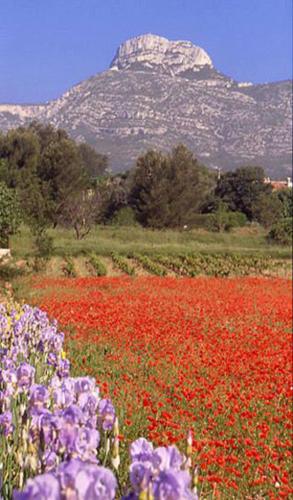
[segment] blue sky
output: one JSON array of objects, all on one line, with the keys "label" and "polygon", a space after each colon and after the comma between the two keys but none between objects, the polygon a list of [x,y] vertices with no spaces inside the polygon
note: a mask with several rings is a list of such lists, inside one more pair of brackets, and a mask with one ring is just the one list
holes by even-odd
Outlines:
[{"label": "blue sky", "polygon": [[265,82],[292,78],[292,5],[291,0],[0,0],[0,103],[16,103],[43,102],[57,97],[74,84],[107,68],[119,44],[128,38],[145,33],[154,33],[172,39],[187,39],[204,48],[209,54],[218,69],[240,81]]}]

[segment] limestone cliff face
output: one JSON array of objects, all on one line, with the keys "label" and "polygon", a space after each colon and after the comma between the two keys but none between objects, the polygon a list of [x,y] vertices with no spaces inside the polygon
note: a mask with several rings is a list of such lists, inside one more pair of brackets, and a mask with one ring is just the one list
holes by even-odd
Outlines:
[{"label": "limestone cliff face", "polygon": [[254,85],[247,83],[238,83],[213,67],[211,60],[205,51],[189,42],[175,42],[153,35],[143,35],[123,43],[119,48],[109,70],[103,72],[74,86],[57,99],[42,105],[0,105],[0,132],[36,120],[66,129],[71,136],[79,141],[87,141],[99,151],[108,155],[113,169],[117,171],[133,166],[138,155],[150,148],[169,150],[180,142],[186,144],[207,166],[228,169],[249,164],[256,164],[265,167],[268,175],[279,178],[285,178],[291,173],[292,127],[292,83],[288,81]]},{"label": "limestone cliff face", "polygon": [[119,70],[124,69],[130,69],[133,67],[150,68],[171,74],[178,75],[187,71],[198,71],[205,66],[212,67],[212,61],[206,52],[201,48],[188,41],[170,41],[167,39],[156,35],[146,34],[126,41],[119,47],[115,56],[111,64],[110,68]]}]

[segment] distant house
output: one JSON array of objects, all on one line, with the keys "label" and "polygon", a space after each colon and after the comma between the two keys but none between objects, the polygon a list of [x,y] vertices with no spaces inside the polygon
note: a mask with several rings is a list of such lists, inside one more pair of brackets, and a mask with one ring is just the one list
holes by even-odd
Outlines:
[{"label": "distant house", "polygon": [[280,190],[288,188],[292,188],[292,179],[289,177],[288,176],[286,181],[272,180],[271,181],[270,177],[266,177],[264,180],[265,185],[266,184],[270,184],[271,185],[273,190]]}]

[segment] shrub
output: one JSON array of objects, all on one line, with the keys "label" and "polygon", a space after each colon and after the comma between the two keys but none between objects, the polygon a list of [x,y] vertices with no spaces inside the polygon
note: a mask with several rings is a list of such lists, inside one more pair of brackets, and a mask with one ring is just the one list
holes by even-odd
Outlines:
[{"label": "shrub", "polygon": [[238,227],[242,227],[247,223],[247,219],[244,213],[240,212],[235,212],[223,210],[219,209],[219,210],[211,215],[209,221],[209,229],[213,231],[229,231],[234,228]]},{"label": "shrub", "polygon": [[112,219],[112,224],[120,226],[131,226],[138,225],[138,223],[136,219],[134,210],[130,207],[124,207],[120,209],[114,214],[114,215]]},{"label": "shrub", "polygon": [[52,256],[54,251],[53,238],[49,236],[47,232],[39,232],[35,237],[34,242],[36,247],[37,253],[37,257],[45,260],[49,260]]},{"label": "shrub", "polygon": [[16,194],[13,189],[8,189],[6,185],[0,182],[0,247],[9,248],[9,237],[17,232],[21,221],[21,215],[18,200]]},{"label": "shrub", "polygon": [[292,243],[293,232],[292,229],[292,217],[288,217],[281,220],[273,225],[267,237],[269,241],[283,245],[291,245]]},{"label": "shrub", "polygon": [[93,254],[89,257],[89,262],[90,264],[94,269],[96,276],[106,276],[107,274],[107,270],[105,266],[100,260],[97,255]]},{"label": "shrub", "polygon": [[160,255],[156,255],[153,259],[161,265],[165,267],[173,272],[177,275],[182,276],[194,276],[193,270],[189,269],[185,262],[184,263],[180,257],[181,256],[170,256]]},{"label": "shrub", "polygon": [[166,276],[167,272],[165,268],[155,262],[150,258],[144,255],[133,253],[135,254],[130,254],[129,257],[131,257],[141,265],[145,270],[154,275],[159,276]]},{"label": "shrub", "polygon": [[115,266],[123,272],[124,272],[128,275],[133,276],[135,275],[135,269],[128,263],[126,258],[124,258],[118,254],[112,253],[111,256],[113,262]]},{"label": "shrub", "polygon": [[211,223],[212,217],[213,219],[213,214],[194,214],[190,223],[190,227],[195,228],[200,228],[208,230],[210,230]]},{"label": "shrub", "polygon": [[77,275],[72,258],[70,257],[65,257],[65,262],[63,267],[63,271],[66,276],[69,277],[73,278],[77,277]]}]

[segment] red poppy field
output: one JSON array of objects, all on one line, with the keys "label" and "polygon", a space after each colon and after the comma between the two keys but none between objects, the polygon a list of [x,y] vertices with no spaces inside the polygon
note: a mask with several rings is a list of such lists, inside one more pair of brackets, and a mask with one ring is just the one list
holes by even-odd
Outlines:
[{"label": "red poppy field", "polygon": [[184,450],[187,430],[193,431],[193,462],[200,466],[199,485],[202,498],[289,498],[293,492],[289,474],[292,461],[292,435],[291,392],[292,388],[291,327],[292,310],[290,281],[283,279],[249,278],[136,278],[37,279],[34,283],[34,302],[59,321],[60,326],[66,332],[67,348],[75,373],[89,374],[97,379],[103,394],[111,396],[120,417],[122,454],[132,440],[142,435],[159,444],[174,443]]}]

